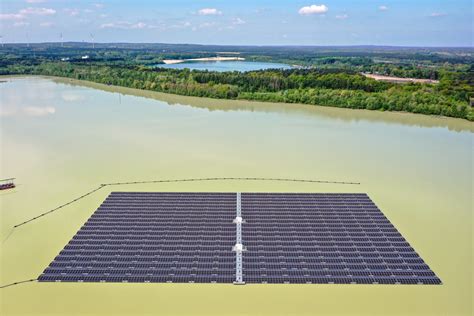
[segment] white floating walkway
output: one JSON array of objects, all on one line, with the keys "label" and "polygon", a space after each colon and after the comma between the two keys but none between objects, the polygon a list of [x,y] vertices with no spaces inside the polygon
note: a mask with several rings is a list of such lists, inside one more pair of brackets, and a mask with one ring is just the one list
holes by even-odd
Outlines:
[{"label": "white floating walkway", "polygon": [[243,280],[243,264],[242,253],[245,249],[242,242],[242,226],[243,220],[241,212],[241,194],[239,191],[236,195],[236,217],[233,222],[236,224],[236,243],[232,250],[236,252],[236,275],[234,283],[235,285],[242,285],[246,283]]}]

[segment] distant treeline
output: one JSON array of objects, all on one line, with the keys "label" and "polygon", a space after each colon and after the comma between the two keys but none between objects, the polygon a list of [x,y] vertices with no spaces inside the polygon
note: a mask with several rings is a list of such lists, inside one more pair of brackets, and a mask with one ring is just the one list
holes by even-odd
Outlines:
[{"label": "distant treeline", "polygon": [[0,74],[26,74],[58,76],[107,84],[191,96],[231,99],[240,99],[279,102],[298,103],[360,109],[398,111],[447,116],[474,120],[474,112],[469,104],[469,99],[473,94],[472,77],[472,68],[466,72],[440,72],[440,83],[436,85],[418,84],[396,84],[376,81],[366,77],[353,70],[323,69],[266,70],[247,72],[217,72],[168,69],[131,65],[110,65],[94,63],[43,62],[41,63],[13,63],[0,65]]},{"label": "distant treeline", "polygon": [[207,45],[185,44],[147,43],[103,43],[69,42],[61,43],[6,44],[0,47],[0,51],[13,54],[31,54],[37,57],[56,56],[66,56],[86,54],[96,57],[111,55],[126,57],[130,59],[137,56],[147,58],[177,58],[181,56],[185,58],[206,57],[212,54],[219,54],[223,52],[229,52],[238,53],[245,57],[264,58],[274,60],[287,60],[293,62],[298,61],[308,64],[312,64],[325,60],[331,62],[332,59],[354,58],[356,63],[362,61],[364,63],[375,59],[395,61],[414,61],[418,63],[425,63],[438,64],[442,63],[461,64],[472,64],[474,48],[470,47],[458,48],[450,47],[402,47],[380,46],[256,46],[234,45]]},{"label": "distant treeline", "polygon": [[155,65],[160,63],[165,59],[183,59],[207,57],[230,54],[246,58],[247,60],[260,61],[279,62],[306,67],[327,68],[351,70],[359,72],[369,72],[404,77],[430,79],[439,79],[441,71],[464,72],[468,66],[474,64],[474,48],[418,48],[371,46],[327,47],[305,46],[233,46],[148,43],[85,43],[67,42],[63,43],[6,44],[0,48],[0,67],[15,64],[26,64],[58,61],[62,58],[67,58],[72,62],[80,62],[83,55],[89,56],[88,62],[125,66],[140,65]]}]

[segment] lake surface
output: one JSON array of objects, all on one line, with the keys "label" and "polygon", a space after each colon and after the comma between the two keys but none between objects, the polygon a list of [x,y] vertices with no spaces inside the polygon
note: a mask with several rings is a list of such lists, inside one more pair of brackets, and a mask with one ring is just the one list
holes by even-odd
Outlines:
[{"label": "lake surface", "polygon": [[36,278],[48,265],[112,190],[110,186],[59,211],[12,231],[12,226],[73,199],[105,182],[208,177],[271,177],[316,179],[361,182],[361,185],[225,181],[116,186],[113,190],[142,191],[366,192],[444,283],[440,286],[342,285],[273,285],[127,284],[27,283],[0,290],[0,315],[16,315],[84,313],[90,315],[169,315],[184,314],[205,315],[252,314],[285,315],[299,313],[307,315],[472,315],[473,139],[474,124],[463,120],[398,113],[387,113],[308,106],[191,98],[59,79],[15,77],[0,84],[1,116],[1,161],[0,178],[16,177],[18,186],[15,190],[0,193],[1,219],[1,251],[0,284]]},{"label": "lake surface", "polygon": [[239,61],[220,61],[216,62],[190,62],[175,64],[160,64],[156,67],[175,69],[182,69],[187,68],[193,70],[205,70],[222,72],[229,71],[238,71],[242,72],[249,71],[269,69],[291,69],[292,67],[286,64],[279,63],[261,62]]}]

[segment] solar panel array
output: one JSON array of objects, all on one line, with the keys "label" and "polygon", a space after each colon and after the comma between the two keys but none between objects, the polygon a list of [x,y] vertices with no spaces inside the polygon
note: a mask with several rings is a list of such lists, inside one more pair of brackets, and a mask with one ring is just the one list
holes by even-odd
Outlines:
[{"label": "solar panel array", "polygon": [[[243,264],[242,277],[245,283],[323,283],[440,284],[441,282],[366,194],[260,193],[212,193],[112,192],[37,280],[44,282],[64,281],[75,282],[170,282],[231,283],[236,280],[236,238],[238,226],[244,248],[241,258]],[[241,218],[237,226],[235,222],[238,198],[241,206]]]},{"label": "solar panel array", "polygon": [[243,232],[243,241],[247,249],[244,258],[243,270],[245,283],[351,283],[370,284],[374,283],[389,284],[439,284],[440,280],[435,275],[366,194],[282,194],[242,193],[242,216],[246,222]]},{"label": "solar panel array", "polygon": [[235,224],[231,223],[235,215],[236,199],[234,193],[155,193],[113,192],[84,225],[44,272],[39,281],[130,282],[189,282],[206,283],[210,282],[231,283],[235,277],[234,267],[235,255],[231,250],[235,242]]}]

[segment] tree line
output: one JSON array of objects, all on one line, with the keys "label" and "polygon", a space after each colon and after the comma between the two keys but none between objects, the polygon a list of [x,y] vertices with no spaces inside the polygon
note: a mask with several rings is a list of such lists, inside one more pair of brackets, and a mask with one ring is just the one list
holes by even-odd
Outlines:
[{"label": "tree line", "polygon": [[231,99],[240,99],[279,102],[298,103],[359,109],[398,111],[447,116],[474,120],[474,112],[468,103],[473,91],[471,83],[472,77],[468,72],[461,74],[451,72],[443,75],[439,85],[417,84],[397,84],[377,81],[366,77],[353,70],[335,69],[310,69],[266,70],[246,72],[219,72],[182,70],[132,65],[110,65],[95,63],[44,62],[28,64],[10,64],[0,66],[0,74],[28,74],[66,77],[106,84],[191,96]]}]

